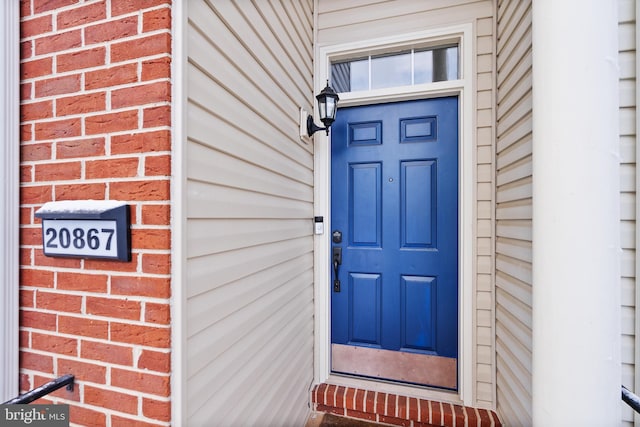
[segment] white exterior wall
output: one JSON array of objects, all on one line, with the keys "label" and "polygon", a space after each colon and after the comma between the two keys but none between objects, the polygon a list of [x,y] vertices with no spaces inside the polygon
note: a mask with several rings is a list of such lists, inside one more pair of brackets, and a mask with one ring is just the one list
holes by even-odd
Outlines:
[{"label": "white exterior wall", "polygon": [[[618,41],[620,76],[619,84],[620,120],[620,186],[621,208],[620,233],[622,250],[621,277],[622,353],[622,384],[631,390],[638,391],[635,368],[639,356],[635,337],[636,325],[638,321],[636,313],[636,246],[637,242],[635,220],[637,216],[636,189],[636,125],[637,121],[636,112],[637,95],[636,82],[636,9],[634,0],[618,0],[619,37]],[[622,418],[626,425],[633,425],[634,411],[627,405],[622,405]]]},{"label": "white exterior wall", "polygon": [[185,170],[186,212],[185,316],[186,426],[234,425],[303,425],[309,411],[308,401],[313,372],[313,147],[298,140],[300,106],[310,111],[313,98],[312,73],[313,16],[312,1],[272,2],[246,2],[190,0],[188,4],[186,85],[187,89]]},{"label": "white exterior wall", "polygon": [[532,416],[531,397],[532,377],[532,145],[532,34],[531,1],[519,1],[499,0],[497,4],[497,79],[496,216],[496,319],[497,409],[503,420],[509,425],[530,425]]},{"label": "white exterior wall", "polygon": [[383,2],[368,0],[320,0],[318,4],[317,45],[321,47],[401,35],[466,23],[473,23],[474,39],[471,44],[475,50],[474,65],[474,116],[466,120],[473,120],[474,138],[474,187],[473,262],[473,280],[474,310],[471,314],[473,321],[473,356],[465,355],[473,358],[473,404],[482,407],[495,407],[494,373],[495,369],[494,344],[494,295],[493,291],[494,203],[493,165],[494,159],[494,112],[493,108],[494,60],[493,5],[491,1],[467,1],[445,0],[415,1],[400,0]]}]

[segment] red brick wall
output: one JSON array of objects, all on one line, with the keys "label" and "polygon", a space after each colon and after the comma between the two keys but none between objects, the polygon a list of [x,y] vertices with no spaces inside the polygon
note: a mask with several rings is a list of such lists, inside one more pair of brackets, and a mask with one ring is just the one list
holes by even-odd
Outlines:
[{"label": "red brick wall", "polygon": [[[171,130],[170,116],[171,0],[21,0],[21,278],[21,313],[20,342],[21,388],[25,391],[66,373],[75,374],[77,383],[73,393],[63,389],[50,396],[49,401],[71,404],[71,421],[80,425],[143,426],[170,424],[170,200]],[[41,222],[33,214],[44,202],[81,199],[118,200],[130,203],[132,218],[132,262],[54,258],[42,256]]]}]

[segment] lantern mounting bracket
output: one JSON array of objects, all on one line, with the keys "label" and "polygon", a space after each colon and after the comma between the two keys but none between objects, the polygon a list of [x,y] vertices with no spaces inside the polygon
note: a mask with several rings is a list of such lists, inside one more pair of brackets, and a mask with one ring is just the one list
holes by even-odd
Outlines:
[{"label": "lantern mounting bracket", "polygon": [[312,136],[315,132],[323,130],[325,130],[327,135],[329,134],[329,127],[321,127],[315,124],[312,116],[308,114],[307,119],[307,134],[308,136]]}]

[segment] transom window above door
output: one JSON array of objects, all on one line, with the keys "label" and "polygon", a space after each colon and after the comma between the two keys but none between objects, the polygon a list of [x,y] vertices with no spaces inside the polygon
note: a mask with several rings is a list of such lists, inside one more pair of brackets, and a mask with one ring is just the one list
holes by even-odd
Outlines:
[{"label": "transom window above door", "polygon": [[370,55],[344,61],[331,62],[331,84],[337,92],[352,92],[403,86],[408,86],[443,81],[456,80],[460,78],[459,71],[459,50],[457,45],[432,48],[411,49],[398,52],[375,55]]}]

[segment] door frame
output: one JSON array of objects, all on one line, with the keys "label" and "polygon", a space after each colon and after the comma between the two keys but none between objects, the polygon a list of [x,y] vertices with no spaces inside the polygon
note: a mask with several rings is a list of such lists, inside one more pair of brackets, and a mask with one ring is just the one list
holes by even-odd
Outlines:
[{"label": "door frame", "polygon": [[363,92],[341,94],[339,107],[362,105],[446,96],[457,96],[459,100],[459,263],[458,271],[459,295],[458,311],[459,325],[458,392],[448,392],[371,380],[355,379],[330,375],[330,314],[330,263],[329,259],[331,226],[330,219],[330,185],[331,157],[329,139],[324,133],[317,133],[314,137],[314,216],[324,216],[324,234],[315,235],[314,243],[315,283],[314,296],[315,302],[314,383],[328,382],[440,400],[455,401],[471,406],[475,400],[474,391],[473,311],[474,305],[473,294],[474,290],[473,265],[474,182],[475,178],[473,146],[474,148],[474,64],[475,46],[473,42],[473,23],[468,23],[419,32],[343,44],[316,46],[314,93],[320,92],[328,79],[331,61],[356,57],[365,53],[389,50],[400,47],[411,47],[417,45],[438,44],[456,41],[459,45],[461,79],[399,88],[380,89]]}]

